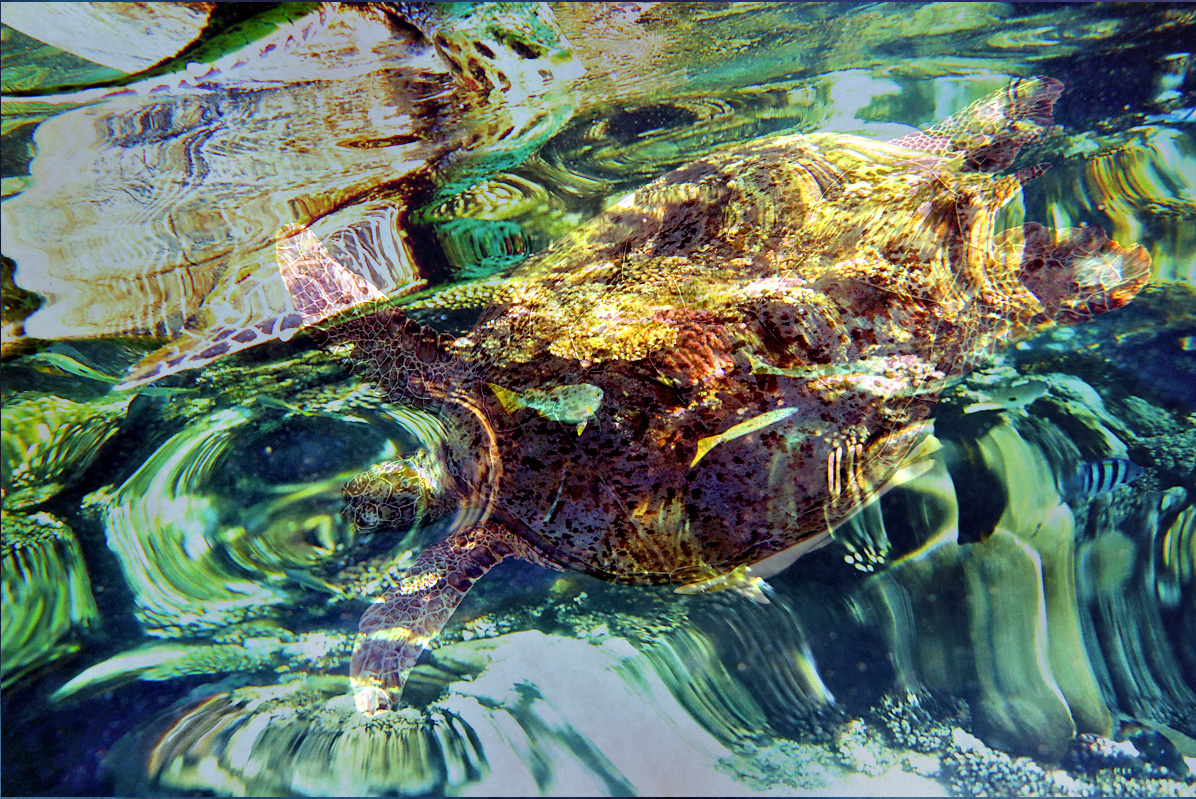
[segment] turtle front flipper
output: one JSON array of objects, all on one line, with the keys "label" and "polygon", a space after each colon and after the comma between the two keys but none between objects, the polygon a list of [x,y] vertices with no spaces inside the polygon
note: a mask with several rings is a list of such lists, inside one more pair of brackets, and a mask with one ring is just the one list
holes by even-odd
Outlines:
[{"label": "turtle front flipper", "polygon": [[379,254],[379,229],[389,229],[398,224],[394,210],[384,208],[363,212],[360,221],[337,228],[325,223],[323,235],[340,257],[333,255],[317,235],[303,225],[289,224],[278,231],[273,252],[266,249],[247,254],[227,266],[221,279],[187,320],[179,336],[132,367],[116,389],[130,389],[182,371],[202,367],[219,358],[273,340],[289,341],[299,330],[356,307],[380,302],[413,290],[423,284],[409,258],[397,257],[393,265]]},{"label": "turtle front flipper", "polygon": [[921,133],[916,133],[894,140],[892,144],[933,153],[963,154],[966,171],[998,172],[1010,166],[1021,147],[1047,132],[1053,123],[1053,107],[1063,90],[1063,83],[1050,78],[1035,77],[1027,79],[1016,78],[1004,88],[980,100]]},{"label": "turtle front flipper", "polygon": [[525,541],[498,524],[487,523],[451,535],[423,552],[401,580],[363,614],[349,672],[357,708],[363,713],[375,713],[397,705],[406,679],[421,653],[447,622],[475,581],[508,556],[559,569]]}]

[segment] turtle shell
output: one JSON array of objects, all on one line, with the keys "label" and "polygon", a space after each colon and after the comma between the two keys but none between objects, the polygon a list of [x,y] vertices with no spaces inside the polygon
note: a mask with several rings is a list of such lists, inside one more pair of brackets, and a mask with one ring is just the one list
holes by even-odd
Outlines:
[{"label": "turtle shell", "polygon": [[[719,152],[659,178],[535,258],[506,283],[470,335],[454,340],[417,331],[396,311],[358,320],[339,329],[393,399],[439,402],[459,434],[446,456],[472,506],[460,525],[491,517],[558,563],[624,582],[700,584],[793,547],[808,548],[875,494],[910,454],[944,385],[996,346],[1053,321],[1074,322],[1129,301],[1150,274],[1144,250],[1120,248],[1094,228],[1055,232],[1036,226],[994,237],[994,214],[1020,191],[1019,176],[994,177],[981,169],[1007,166],[1021,141],[998,136],[987,109],[994,108],[1026,130],[1048,121],[1058,82],[1022,81],[966,118],[983,123],[971,140],[962,125],[943,124],[913,147],[835,134],[770,138]],[[592,398],[584,406],[564,409],[570,390]]]}]

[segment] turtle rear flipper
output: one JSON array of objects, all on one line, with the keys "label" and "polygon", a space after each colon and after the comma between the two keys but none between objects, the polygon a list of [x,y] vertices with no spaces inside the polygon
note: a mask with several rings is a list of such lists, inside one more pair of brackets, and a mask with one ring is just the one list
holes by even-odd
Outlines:
[{"label": "turtle rear flipper", "polygon": [[1005,88],[976,102],[923,132],[908,135],[890,143],[914,149],[943,154],[962,153],[966,171],[998,172],[1009,166],[1022,146],[1044,134],[1053,124],[1053,107],[1064,88],[1062,83],[1050,78],[1034,77],[1026,79],[1015,79]]},{"label": "turtle rear flipper", "polygon": [[424,551],[398,584],[386,592],[381,601],[370,606],[362,616],[350,667],[350,675],[357,707],[361,712],[370,713],[388,709],[398,704],[405,681],[424,648],[442,629],[475,581],[498,563],[511,556],[558,569],[522,539],[498,524],[487,523],[452,535]]}]

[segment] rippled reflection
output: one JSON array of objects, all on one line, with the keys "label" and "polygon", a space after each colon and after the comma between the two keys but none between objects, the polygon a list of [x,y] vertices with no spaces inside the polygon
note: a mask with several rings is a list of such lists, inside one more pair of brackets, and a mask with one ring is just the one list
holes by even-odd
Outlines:
[{"label": "rippled reflection", "polygon": [[224,43],[227,50],[207,64],[193,61],[176,73],[147,77],[116,90],[97,89],[36,99],[68,109],[37,127],[32,186],[4,204],[6,253],[17,262],[16,285],[51,299],[24,322],[24,334],[43,339],[139,332],[184,337],[130,373],[128,385],[207,362],[242,345],[294,335],[293,312],[274,257],[273,238],[288,223],[312,225],[346,263],[384,293],[399,294],[422,280],[403,231],[409,197],[432,185],[461,190],[540,145],[569,113],[568,97],[559,93],[576,70],[550,17],[533,7],[428,8],[403,15],[388,7],[328,4],[302,15],[297,7],[273,28]]},{"label": "rippled reflection", "polygon": [[61,521],[44,512],[26,516],[4,511],[3,519],[2,579],[4,618],[0,667],[3,687],[7,688],[27,673],[80,648],[77,633],[83,628],[97,623],[99,614],[80,547],[72,531]]}]

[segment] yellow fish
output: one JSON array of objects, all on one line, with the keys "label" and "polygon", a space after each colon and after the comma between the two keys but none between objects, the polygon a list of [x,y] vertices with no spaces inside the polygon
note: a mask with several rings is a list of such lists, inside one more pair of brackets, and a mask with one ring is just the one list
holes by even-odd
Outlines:
[{"label": "yellow fish", "polygon": [[591,384],[578,384],[559,386],[548,390],[534,389],[523,392],[517,392],[492,383],[487,383],[507,413],[523,408],[531,408],[547,419],[576,425],[577,434],[581,435],[589,420],[593,418],[603,399],[603,389]]},{"label": "yellow fish", "polygon": [[725,431],[714,436],[703,438],[698,441],[697,451],[690,465],[691,469],[701,458],[717,445],[754,432],[777,422],[797,412],[797,408],[790,407],[772,410],[737,424]]},{"label": "yellow fish", "polygon": [[44,351],[27,356],[20,362],[42,373],[59,376],[67,374],[110,384],[118,383],[120,378],[103,373],[66,354],[52,351]]}]

